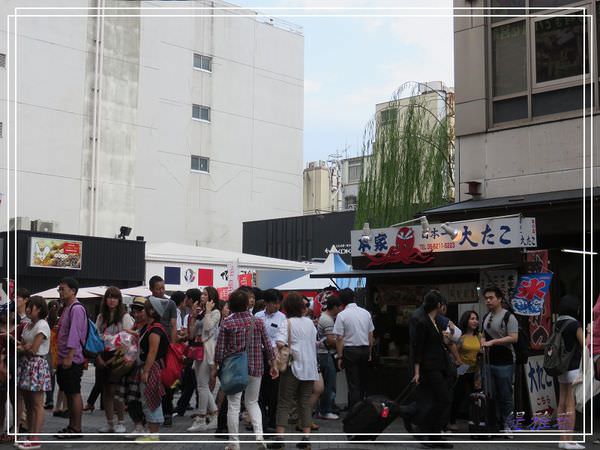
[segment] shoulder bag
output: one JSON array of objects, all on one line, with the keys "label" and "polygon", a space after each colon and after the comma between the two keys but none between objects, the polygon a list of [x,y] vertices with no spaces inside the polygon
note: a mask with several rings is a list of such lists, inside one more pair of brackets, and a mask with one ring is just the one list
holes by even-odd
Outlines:
[{"label": "shoulder bag", "polygon": [[226,395],[233,395],[245,390],[249,382],[249,358],[248,351],[253,339],[255,324],[255,317],[252,316],[245,350],[230,355],[224,359],[219,370],[219,376],[221,388]]}]

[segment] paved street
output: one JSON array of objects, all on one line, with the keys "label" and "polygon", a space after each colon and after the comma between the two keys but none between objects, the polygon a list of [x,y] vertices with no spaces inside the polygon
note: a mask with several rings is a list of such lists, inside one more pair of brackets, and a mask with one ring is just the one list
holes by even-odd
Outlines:
[{"label": "paved street", "polygon": [[[339,448],[345,448],[357,450],[379,448],[403,448],[412,449],[422,447],[409,436],[383,436],[378,439],[378,445],[361,443],[349,444],[344,436],[327,434],[331,433],[341,433],[341,421],[316,421],[322,427],[318,434],[314,434],[312,438],[314,442],[327,440],[329,442],[314,443],[312,447],[320,449]],[[196,449],[200,447],[225,447],[225,440],[216,439],[212,433],[191,434],[186,431],[191,422],[190,416],[174,418],[173,428],[162,428],[160,431],[174,434],[161,437],[162,443],[172,441],[168,448],[179,450]],[[105,450],[114,449],[116,445],[123,448],[139,448],[139,445],[132,443],[125,437],[117,437],[104,434],[87,435],[83,441],[56,441],[53,436],[46,436],[42,439],[51,440],[57,444],[46,444],[57,448],[90,449]],[[501,440],[497,442],[489,442],[459,443],[455,444],[455,449],[477,449],[483,445],[487,448],[496,449],[515,448],[515,445],[522,446],[530,444],[520,443],[516,440]],[[96,410],[92,413],[84,413],[83,423],[84,433],[95,433],[105,422],[103,411]],[[43,430],[49,434],[66,426],[66,419],[53,417],[48,412]],[[84,378],[82,384],[85,400],[93,384],[93,370],[84,371]],[[387,431],[391,433],[403,433],[405,430],[399,419]],[[556,448],[556,444],[547,443],[531,445],[538,449],[545,449]],[[453,436],[456,440],[465,440],[470,442],[470,436],[448,435],[449,440]],[[595,446],[589,441],[588,448],[596,448],[600,450],[600,446]],[[128,432],[131,430],[131,422],[127,419]],[[295,448],[295,443],[288,443],[286,447]],[[243,436],[242,440],[254,439],[250,436]],[[253,449],[254,445],[248,445],[241,448]],[[393,443],[401,440],[410,441],[403,443]],[[523,440],[533,439],[533,437],[524,437]],[[245,432],[244,425],[239,430]],[[2,445],[1,448],[7,448],[9,445]],[[204,442],[191,442],[195,440]],[[295,438],[290,436],[290,441]]]}]

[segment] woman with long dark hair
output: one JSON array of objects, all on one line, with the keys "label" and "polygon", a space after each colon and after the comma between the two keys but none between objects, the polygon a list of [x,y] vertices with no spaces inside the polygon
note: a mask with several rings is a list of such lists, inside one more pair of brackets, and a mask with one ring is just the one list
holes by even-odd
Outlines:
[{"label": "woman with long dark hair", "polygon": [[[124,416],[124,404],[116,398],[116,390],[121,384],[121,378],[117,379],[111,376],[111,365],[116,349],[114,338],[119,332],[132,329],[135,320],[128,314],[122,299],[122,295],[119,289],[111,286],[105,292],[100,308],[100,312],[96,321],[96,326],[105,343],[105,351],[97,357],[95,363],[101,372],[105,414],[108,423],[99,429],[100,432],[109,432],[124,433],[126,429],[123,422]],[[115,425],[113,419],[115,411],[119,422]]]},{"label": "woman with long dark hair", "polygon": [[[194,305],[195,309],[190,317],[188,326],[190,337],[194,344],[203,346],[204,352],[202,360],[194,360],[193,367],[196,377],[199,398],[197,415],[188,431],[203,431],[217,428],[218,409],[210,388],[211,374],[213,366],[217,332],[221,317],[218,292],[214,287],[208,286],[202,291],[200,305]],[[207,424],[207,414],[209,419]]]},{"label": "woman with long dark hair", "polygon": [[24,355],[19,359],[18,376],[18,386],[23,396],[27,413],[27,428],[31,434],[28,441],[16,445],[21,449],[27,449],[40,448],[36,434],[41,432],[44,419],[44,411],[43,406],[45,393],[51,390],[51,379],[50,368],[46,356],[50,349],[50,328],[46,320],[48,310],[46,302],[42,297],[32,296],[27,303],[26,309],[27,317],[31,320],[25,326],[22,332],[22,338],[17,348],[19,354]]},{"label": "woman with long dark hair", "polygon": [[566,352],[574,351],[569,364],[567,372],[558,376],[559,390],[559,396],[557,410],[557,420],[561,431],[559,448],[571,450],[576,449],[585,449],[583,445],[570,441],[575,423],[575,399],[573,389],[573,382],[578,377],[584,341],[582,324],[578,319],[581,303],[579,299],[572,295],[565,295],[560,300],[558,310],[559,315],[554,326],[554,332],[561,330]]},{"label": "woman with long dark hair", "polygon": [[464,373],[460,373],[454,388],[453,400],[448,429],[457,432],[456,419],[461,406],[473,391],[481,386],[480,371],[478,363],[478,357],[481,347],[480,343],[479,322],[479,316],[476,311],[471,310],[463,313],[459,321],[459,328],[463,333],[457,345],[458,349],[458,353],[460,360],[456,362],[461,366],[467,365],[469,366]]}]

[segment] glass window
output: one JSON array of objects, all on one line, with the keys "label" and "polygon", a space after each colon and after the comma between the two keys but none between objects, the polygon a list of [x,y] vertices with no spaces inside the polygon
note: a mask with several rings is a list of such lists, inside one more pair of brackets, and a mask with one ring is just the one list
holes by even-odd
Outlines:
[{"label": "glass window", "polygon": [[191,170],[195,171],[199,171],[208,173],[209,171],[209,160],[208,158],[192,155],[191,158]]},{"label": "glass window", "polygon": [[397,112],[398,112],[396,108],[389,108],[382,111],[381,112],[381,120],[382,124],[386,124],[395,122],[397,117]]},{"label": "glass window", "polygon": [[348,182],[353,183],[353,182],[357,182],[360,180],[361,170],[361,164],[357,164],[353,165],[349,165],[348,170]]},{"label": "glass window", "polygon": [[574,3],[574,0],[530,0],[529,4],[531,8],[532,7],[547,7],[549,8],[562,6]]},{"label": "glass window", "polygon": [[[538,116],[552,114],[582,109],[583,105],[583,86],[575,86],[569,88],[544,92],[532,96],[532,116]],[[589,95],[589,86],[588,84],[586,94]],[[589,104],[589,97],[585,102]]]},{"label": "glass window", "polygon": [[[541,20],[535,22],[535,46],[536,82],[538,83],[562,79],[582,75],[583,71],[583,17],[557,17]],[[587,54],[586,57],[586,71],[589,71],[587,65]]]},{"label": "glass window", "polygon": [[210,107],[199,105],[194,104],[193,106],[192,117],[195,119],[203,120],[209,122],[210,122]]},{"label": "glass window", "polygon": [[499,26],[492,29],[492,59],[493,81],[493,96],[500,96],[525,91],[527,88],[526,42],[525,21],[520,21],[505,25]]},{"label": "glass window", "polygon": [[528,107],[527,96],[519,97],[498,101],[494,101],[493,106],[493,117],[494,123],[500,123],[524,119],[528,118]]},{"label": "glass window", "polygon": [[[500,7],[512,8],[517,7],[525,7],[525,0],[492,0],[491,5],[500,9],[492,9],[490,13],[493,15],[520,15],[525,14],[525,9],[505,9]],[[492,20],[494,22],[502,20],[510,20],[512,17],[493,17]]]},{"label": "glass window", "polygon": [[212,71],[212,57],[207,56],[198,54],[194,54],[194,67],[203,70],[210,72]]}]

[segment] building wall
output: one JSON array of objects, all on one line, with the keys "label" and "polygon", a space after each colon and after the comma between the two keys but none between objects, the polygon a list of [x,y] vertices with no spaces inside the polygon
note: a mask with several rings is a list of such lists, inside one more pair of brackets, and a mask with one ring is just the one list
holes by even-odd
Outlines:
[{"label": "building wall", "polygon": [[326,162],[321,161],[309,163],[308,167],[304,169],[303,176],[303,214],[317,214],[333,210],[332,196],[330,190],[331,183],[330,176],[330,172]]},{"label": "building wall", "polygon": [[[599,152],[597,142],[592,148],[589,141],[589,127],[592,122],[595,134],[598,130],[598,116],[583,124],[581,108],[567,108],[566,104],[580,100],[582,95],[574,91],[582,86],[581,77],[542,83],[537,81],[533,66],[536,62],[535,21],[526,21],[521,32],[515,32],[519,18],[503,22],[477,17],[458,17],[454,20],[457,151],[456,156],[457,202],[472,198],[466,193],[468,180],[481,182],[482,198],[488,198],[581,188],[583,183],[584,144],[586,154],[587,178],[589,186],[590,154],[594,154],[594,185],[598,187],[600,178]],[[454,0],[455,7],[482,6],[483,1],[468,2],[464,0]],[[525,102],[524,117],[518,119],[515,113],[521,102]],[[520,38],[525,56],[514,50]],[[523,68],[522,78],[515,79],[515,73]],[[595,14],[595,2],[590,1],[590,12]],[[598,81],[592,78],[594,85],[597,92]],[[588,131],[584,142],[584,125]],[[492,46],[492,35],[498,42]],[[598,105],[597,93],[593,103]],[[515,90],[515,83],[523,86]],[[550,99],[547,103],[542,103],[543,98]],[[493,55],[498,62],[495,67]],[[515,63],[518,58],[522,65]]]},{"label": "building wall", "polygon": [[[18,183],[19,191],[17,215],[58,222],[58,232],[114,237],[122,225],[133,228],[132,235],[143,235],[147,241],[172,241],[240,251],[243,221],[301,214],[303,122],[303,35],[289,24],[232,13],[232,17],[121,17],[105,18],[99,103],[94,102],[97,18],[19,18],[19,80]],[[158,6],[161,14],[182,14],[165,9],[170,6],[203,6],[207,2],[127,2],[107,0],[105,6]],[[191,119],[193,103],[211,107],[211,122],[206,123]],[[212,57],[212,73],[193,69],[194,52]],[[209,158],[209,174],[191,171],[191,155]],[[93,156],[94,104],[99,105],[98,152]],[[1,4],[2,20],[15,6],[25,2],[10,0]],[[1,32],[0,53],[6,48],[6,33]],[[61,0],[55,6],[74,6],[74,1]],[[95,6],[96,1],[78,1],[76,5]],[[0,166],[6,176],[5,153]],[[1,84],[2,102],[6,98],[5,85]],[[0,104],[0,120],[7,106]],[[95,181],[91,173],[95,163],[97,174]],[[4,210],[0,222],[7,223]]]}]

